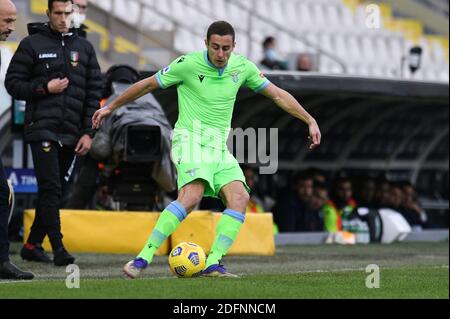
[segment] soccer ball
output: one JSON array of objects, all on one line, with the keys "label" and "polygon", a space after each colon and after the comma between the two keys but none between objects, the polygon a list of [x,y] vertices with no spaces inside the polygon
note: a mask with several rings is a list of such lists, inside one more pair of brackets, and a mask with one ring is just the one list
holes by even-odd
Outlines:
[{"label": "soccer ball", "polygon": [[177,276],[181,278],[188,278],[198,276],[202,270],[204,270],[206,263],[206,256],[204,250],[199,245],[192,243],[187,242],[183,242],[174,247],[169,256],[169,265],[172,272]]}]

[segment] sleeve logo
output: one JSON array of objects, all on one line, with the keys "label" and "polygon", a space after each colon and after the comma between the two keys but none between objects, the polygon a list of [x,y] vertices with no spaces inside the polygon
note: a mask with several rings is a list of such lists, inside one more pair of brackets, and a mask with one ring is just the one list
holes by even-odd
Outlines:
[{"label": "sleeve logo", "polygon": [[170,66],[168,66],[164,67],[161,71],[161,75],[164,75],[170,72]]}]

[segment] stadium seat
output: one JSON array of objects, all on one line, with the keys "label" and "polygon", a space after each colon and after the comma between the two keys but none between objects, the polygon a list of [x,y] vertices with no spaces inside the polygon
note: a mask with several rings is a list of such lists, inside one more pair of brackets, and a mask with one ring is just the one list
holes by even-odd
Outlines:
[{"label": "stadium seat", "polygon": [[[239,35],[239,51],[253,58],[261,58],[260,45],[264,38],[270,35],[277,38],[280,51],[287,54],[305,52],[314,53],[319,48],[345,61],[351,74],[370,76],[395,78],[400,77],[401,61],[414,43],[407,39],[400,28],[391,27],[391,21],[395,18],[389,5],[382,5],[382,15],[389,23],[384,24],[390,29],[368,29],[366,25],[366,5],[348,6],[341,0],[249,0],[245,1],[211,0],[147,0],[148,8],[144,9],[145,25],[149,30],[174,30],[177,23],[189,31],[176,31],[175,39],[182,42],[173,44],[185,53],[188,48],[194,48],[192,33],[203,33],[205,28],[214,20],[228,20],[234,25]],[[420,44],[423,49],[423,69],[413,76],[415,80],[421,80],[448,82],[448,57],[446,40],[437,36],[421,37]],[[114,9],[115,15],[130,23],[137,23],[141,13],[137,0],[117,0]],[[319,72],[342,72],[336,62],[326,57],[321,57]],[[95,4],[106,10],[112,10],[113,0],[92,0]],[[412,78],[411,72],[404,67],[404,78]],[[301,40],[305,36],[311,46]],[[283,27],[293,33],[284,32],[279,26]],[[247,51],[250,43],[251,51]],[[251,24],[251,30],[247,29]]]},{"label": "stadium seat", "polygon": [[118,16],[132,24],[135,24],[139,22],[140,15],[139,14],[140,10],[140,6],[139,3],[131,1],[132,2],[125,0],[116,0],[114,3],[114,12],[116,16]]},{"label": "stadium seat", "polygon": [[298,30],[306,31],[313,30],[315,25],[314,21],[310,12],[309,7],[306,3],[300,2],[298,2],[297,10],[298,14],[298,20],[297,24],[298,26]]},{"label": "stadium seat", "polygon": [[113,4],[111,0],[96,0],[94,4],[106,11],[111,11],[112,9]]},{"label": "stadium seat", "polygon": [[188,52],[202,50],[203,48],[203,40],[199,35],[195,35],[183,28],[180,28],[176,31],[175,36],[175,44],[177,49],[182,52]]},{"label": "stadium seat", "polygon": [[249,56],[249,47],[250,43],[249,42],[248,37],[246,34],[239,32],[237,32],[236,35],[236,52],[242,54],[246,56]]}]

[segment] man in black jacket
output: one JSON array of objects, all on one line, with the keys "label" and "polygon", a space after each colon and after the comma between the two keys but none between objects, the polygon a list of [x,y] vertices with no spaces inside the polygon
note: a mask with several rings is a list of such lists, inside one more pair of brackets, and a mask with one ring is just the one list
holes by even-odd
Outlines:
[{"label": "man in black jacket", "polygon": [[[17,280],[29,280],[34,278],[33,273],[24,272],[11,263],[9,259],[8,223],[10,213],[9,205],[10,193],[9,188],[3,168],[1,157],[0,158],[0,279]],[[16,13],[16,6],[9,0],[0,0],[0,41],[5,41],[14,30],[15,29]],[[0,57],[0,68],[1,66],[1,55]]]},{"label": "man in black jacket", "polygon": [[46,24],[34,24],[29,26],[30,36],[22,40],[11,62],[6,78],[5,85],[8,91],[14,98],[26,101],[25,124],[25,141],[30,144],[39,190],[35,218],[28,239],[21,252],[22,258],[29,261],[52,262],[40,246],[46,234],[49,237],[54,256],[53,263],[58,266],[63,266],[74,262],[74,257],[69,254],[63,246],[59,210],[63,186],[70,176],[70,168],[75,155],[84,156],[90,149],[92,140],[91,117],[99,106],[102,85],[100,69],[93,46],[70,29],[73,10],[72,0],[49,0],[47,14],[50,21]]}]

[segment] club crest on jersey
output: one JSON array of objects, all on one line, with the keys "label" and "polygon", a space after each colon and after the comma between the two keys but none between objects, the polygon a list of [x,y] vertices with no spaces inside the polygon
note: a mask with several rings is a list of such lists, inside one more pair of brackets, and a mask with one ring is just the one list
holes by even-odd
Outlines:
[{"label": "club crest on jersey", "polygon": [[231,76],[234,83],[238,83],[239,81],[239,76],[240,72],[239,71],[231,73]]},{"label": "club crest on jersey", "polygon": [[170,72],[170,66],[168,66],[164,67],[161,71],[161,75],[168,74],[166,73]]},{"label": "club crest on jersey", "polygon": [[79,53],[76,51],[71,51],[70,55],[71,63],[73,67],[77,67],[79,62]]}]

